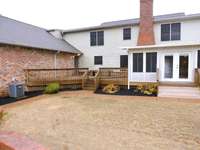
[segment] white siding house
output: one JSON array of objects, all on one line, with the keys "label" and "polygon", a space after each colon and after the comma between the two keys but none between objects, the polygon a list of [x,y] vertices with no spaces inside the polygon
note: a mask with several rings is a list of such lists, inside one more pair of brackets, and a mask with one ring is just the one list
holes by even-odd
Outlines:
[{"label": "white siding house", "polygon": [[[127,51],[123,51],[120,47],[135,46],[137,42],[138,32],[138,26],[124,26],[124,27],[111,28],[107,29],[95,30],[78,32],[72,33],[68,33],[64,35],[64,39],[77,48],[80,48],[83,54],[80,58],[79,61],[79,67],[87,67],[91,69],[97,69],[100,67],[120,67],[120,55],[128,55]],[[104,45],[102,46],[90,46],[90,32],[92,31],[104,31]],[[131,40],[123,40],[123,29],[129,27],[127,28],[131,27]],[[94,62],[94,56],[103,56],[103,64],[101,65],[95,65]]]},{"label": "white siding house", "polygon": [[[136,82],[157,82],[158,79],[161,82],[194,82],[195,73],[195,69],[199,67],[197,65],[198,63],[197,54],[200,49],[200,39],[198,36],[200,33],[200,18],[194,18],[196,19],[185,20],[167,21],[160,23],[155,24],[154,26],[155,40],[156,44],[155,45],[139,46],[135,45],[134,47],[129,47],[124,49],[128,50],[129,56],[129,82],[130,84]],[[170,41],[162,41],[161,38],[161,24],[168,24],[177,23],[181,23],[181,38],[180,40]],[[159,72],[146,72],[146,53],[150,53],[151,52],[157,52],[157,68]],[[135,53],[143,53],[143,72],[134,72],[133,69],[133,54]],[[186,73],[187,75],[184,77],[180,77],[181,68],[181,60],[179,60],[183,57],[188,58],[187,62],[185,63],[188,63],[188,67]],[[168,64],[165,63],[167,63],[165,59],[167,56],[171,56],[172,60],[171,73],[172,77],[166,77],[166,73],[167,71],[166,69]],[[159,77],[156,76],[159,75]]]},{"label": "white siding house", "polygon": [[[64,31],[64,39],[77,48],[81,50],[82,54],[79,59],[79,67],[86,67],[92,69],[97,69],[101,67],[120,67],[120,55],[128,55],[128,72],[129,84],[133,82],[157,82],[157,80],[164,82],[194,82],[194,72],[198,62],[197,55],[198,50],[200,50],[200,37],[199,39],[200,31],[200,14],[190,15],[186,15],[183,13],[179,13],[173,14],[159,16],[155,16],[154,19],[153,32],[154,30],[155,44],[153,45],[138,45],[138,39],[140,27],[139,26],[139,19],[134,19],[104,23],[99,26],[80,29],[70,30]],[[178,24],[180,32],[180,39],[176,40],[171,40],[165,41],[161,40],[161,26],[164,24],[169,24],[170,28],[170,38],[172,33],[172,27],[174,23]],[[100,46],[90,46],[90,33],[95,31],[104,31],[104,45]],[[142,53],[143,57],[142,64],[142,71],[136,72],[133,69],[133,57],[134,53]],[[147,65],[150,64],[146,62],[148,53],[152,53],[152,52],[156,53],[156,72],[155,69],[155,65],[153,70],[147,71]],[[123,40],[123,28],[131,28],[131,40]],[[94,65],[94,56],[102,56],[103,60],[102,65]],[[176,36],[176,30],[174,35]],[[152,60],[148,60],[152,63]],[[159,77],[156,76],[159,74]],[[141,70],[141,63],[140,68]]]}]

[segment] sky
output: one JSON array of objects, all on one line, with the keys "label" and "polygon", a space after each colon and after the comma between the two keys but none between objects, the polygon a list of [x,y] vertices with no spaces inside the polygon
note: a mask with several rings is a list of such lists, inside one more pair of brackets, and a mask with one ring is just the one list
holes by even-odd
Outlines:
[{"label": "sky", "polygon": [[[4,16],[18,20],[41,27],[48,29],[69,29],[85,27],[98,25],[104,22],[111,21],[127,19],[135,18],[139,17],[139,0],[1,0],[0,9],[0,14]],[[200,13],[200,0],[154,0],[154,15],[159,15],[171,13],[184,12],[187,14]]]}]

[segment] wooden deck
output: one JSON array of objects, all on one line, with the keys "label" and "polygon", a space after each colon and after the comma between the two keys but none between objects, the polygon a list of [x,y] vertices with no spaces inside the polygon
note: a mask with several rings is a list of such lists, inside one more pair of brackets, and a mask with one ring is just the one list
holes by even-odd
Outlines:
[{"label": "wooden deck", "polygon": [[94,90],[98,88],[99,86],[104,85],[111,84],[124,85],[128,85],[128,70],[123,68],[100,68],[99,71],[89,71],[88,68],[72,68],[68,69],[29,69],[25,70],[26,80],[26,86],[29,87],[42,87],[47,85],[50,83],[56,82],[60,84],[61,85],[80,85],[83,89],[87,83],[88,80],[92,80],[94,81],[92,86]]},{"label": "wooden deck", "polygon": [[128,69],[124,68],[100,68],[100,84],[103,85],[111,84],[122,85],[128,85]]},{"label": "wooden deck", "polygon": [[59,83],[61,85],[69,85],[78,84],[82,84],[82,81],[85,74],[88,70],[87,68],[73,68],[69,69],[31,69],[25,70],[26,76],[26,86],[30,87],[45,86],[50,83],[55,82]]}]

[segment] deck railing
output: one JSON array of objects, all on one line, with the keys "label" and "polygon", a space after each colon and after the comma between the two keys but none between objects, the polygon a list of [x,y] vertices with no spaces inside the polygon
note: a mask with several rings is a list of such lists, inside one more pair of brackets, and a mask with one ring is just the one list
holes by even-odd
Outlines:
[{"label": "deck railing", "polygon": [[84,75],[87,70],[88,72],[88,68],[70,68],[66,69],[27,69],[25,70],[26,78],[26,85],[29,86],[44,86],[48,84],[53,82],[57,82],[62,85],[71,84],[77,84],[81,83],[82,85],[82,80]]},{"label": "deck railing", "polygon": [[95,89],[96,91],[99,87],[100,81],[100,71],[98,71],[95,76],[94,81],[95,85]]},{"label": "deck railing", "polygon": [[101,84],[111,84],[126,85],[128,84],[128,69],[126,68],[100,68],[99,71],[99,79]]},{"label": "deck railing", "polygon": [[45,86],[49,84],[50,83],[56,82],[60,84],[61,85],[74,85],[78,84],[82,86],[82,88],[84,87],[86,82],[89,78],[93,80],[94,80],[94,89],[99,89],[97,88],[101,85],[113,84],[120,85],[128,85],[128,69],[126,68],[100,68],[99,71],[93,72],[95,71],[89,71],[88,68],[71,68],[69,69],[27,69],[25,70],[26,80],[26,86],[29,87],[36,87]]}]

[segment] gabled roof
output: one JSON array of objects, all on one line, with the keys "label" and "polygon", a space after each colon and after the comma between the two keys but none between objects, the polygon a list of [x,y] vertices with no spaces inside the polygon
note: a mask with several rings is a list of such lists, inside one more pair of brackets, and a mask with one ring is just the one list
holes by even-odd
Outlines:
[{"label": "gabled roof", "polygon": [[[141,19],[137,18],[135,19],[131,19],[115,21],[107,22],[100,24],[102,25],[97,26],[82,28],[78,29],[66,30],[65,29],[64,34],[78,32],[88,31],[93,30],[98,30],[110,28],[120,27],[132,25],[138,25],[140,20]],[[200,14],[197,14],[185,15],[185,13],[176,13],[172,14],[168,14],[164,15],[154,16],[154,23],[157,23],[171,21],[187,20],[194,19],[200,19]]]},{"label": "gabled roof", "polygon": [[71,53],[81,53],[81,52],[67,42],[56,38],[47,31],[46,29],[35,26],[18,21],[2,16],[0,16],[0,42],[1,44],[5,44],[21,46],[27,47],[34,48],[44,49],[54,51],[59,51]]}]

